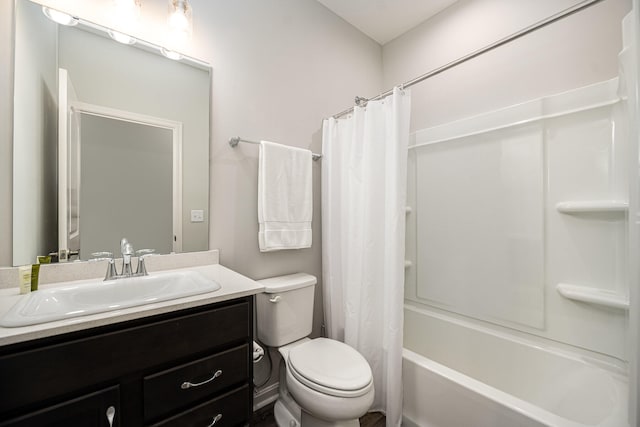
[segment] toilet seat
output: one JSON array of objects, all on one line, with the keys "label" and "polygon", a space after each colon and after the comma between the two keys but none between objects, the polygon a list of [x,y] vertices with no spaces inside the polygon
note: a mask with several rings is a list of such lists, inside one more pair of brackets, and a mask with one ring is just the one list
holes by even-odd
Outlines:
[{"label": "toilet seat", "polygon": [[308,388],[332,396],[349,398],[362,396],[370,392],[373,387],[373,383],[371,370],[366,360],[362,355],[348,345],[334,340],[323,338],[319,338],[301,344],[290,350],[287,360],[287,365],[293,377]]}]

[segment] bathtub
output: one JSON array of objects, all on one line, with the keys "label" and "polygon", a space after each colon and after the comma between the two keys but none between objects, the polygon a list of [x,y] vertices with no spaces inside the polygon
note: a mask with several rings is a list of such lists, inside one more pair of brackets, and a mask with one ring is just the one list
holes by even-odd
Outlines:
[{"label": "bathtub", "polygon": [[446,315],[405,304],[405,347],[403,354],[404,405],[403,410],[403,427],[537,427],[542,426],[575,427],[582,426],[627,427],[628,381],[621,367],[548,345],[540,341],[521,337]]}]

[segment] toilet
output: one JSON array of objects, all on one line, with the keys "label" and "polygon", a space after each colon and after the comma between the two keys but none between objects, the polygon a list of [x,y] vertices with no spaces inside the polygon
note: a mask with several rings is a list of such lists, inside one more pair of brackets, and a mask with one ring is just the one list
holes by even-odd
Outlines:
[{"label": "toilet", "polygon": [[281,367],[279,396],[274,408],[274,413],[278,427],[350,427],[359,426],[359,418],[367,412],[374,400],[374,388],[371,370],[365,358],[351,347],[341,342],[325,338],[308,339],[312,329],[314,290],[317,279],[313,276],[302,273],[270,278],[258,281],[265,287],[264,293],[256,295],[257,329],[259,340],[267,346],[278,348],[283,360]]}]

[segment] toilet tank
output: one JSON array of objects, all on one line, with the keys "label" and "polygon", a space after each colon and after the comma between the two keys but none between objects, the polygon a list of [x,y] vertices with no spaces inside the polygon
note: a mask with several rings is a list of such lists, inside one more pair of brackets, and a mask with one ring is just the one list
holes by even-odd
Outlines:
[{"label": "toilet tank", "polygon": [[279,347],[301,339],[309,335],[312,329],[313,315],[314,289],[317,281],[314,276],[303,273],[298,273],[261,280],[257,281],[265,287],[264,293],[256,295],[256,306],[258,339],[267,346]]}]

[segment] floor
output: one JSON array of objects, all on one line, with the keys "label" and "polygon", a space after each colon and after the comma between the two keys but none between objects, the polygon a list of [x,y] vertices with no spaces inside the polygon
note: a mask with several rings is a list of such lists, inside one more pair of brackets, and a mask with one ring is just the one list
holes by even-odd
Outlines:
[{"label": "floor", "polygon": [[[258,410],[260,411],[255,412],[250,425],[254,427],[277,427],[273,413],[273,404]],[[371,412],[360,418],[360,423],[361,427],[384,427],[386,420],[384,414],[377,412]]]}]

